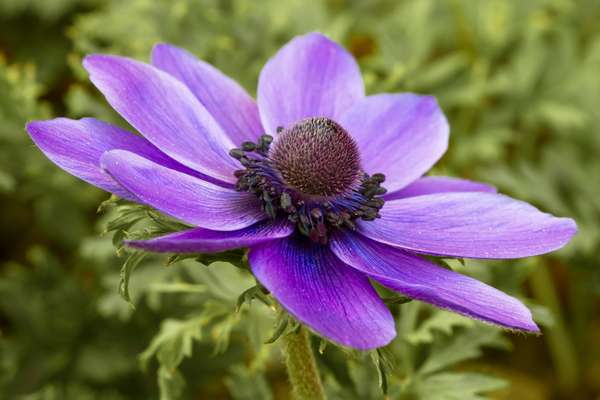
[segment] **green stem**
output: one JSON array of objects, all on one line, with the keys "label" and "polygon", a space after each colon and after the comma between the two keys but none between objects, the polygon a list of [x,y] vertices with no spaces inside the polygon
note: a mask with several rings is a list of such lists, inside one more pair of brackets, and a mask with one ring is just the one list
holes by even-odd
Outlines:
[{"label": "green stem", "polygon": [[325,400],[325,395],[313,353],[310,343],[309,334],[305,328],[301,328],[296,332],[288,333],[284,338],[284,346],[283,350],[285,358],[288,374],[293,390],[294,398],[298,400]]}]

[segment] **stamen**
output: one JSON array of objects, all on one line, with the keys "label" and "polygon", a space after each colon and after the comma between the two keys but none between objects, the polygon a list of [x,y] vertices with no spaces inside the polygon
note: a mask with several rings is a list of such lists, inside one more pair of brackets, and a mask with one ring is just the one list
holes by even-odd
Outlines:
[{"label": "stamen", "polygon": [[232,149],[229,154],[246,168],[234,171],[234,175],[238,178],[235,190],[253,193],[261,200],[263,210],[271,219],[286,218],[297,226],[298,232],[316,243],[327,244],[329,233],[336,229],[345,229],[356,230],[356,220],[371,221],[380,217],[379,211],[385,203],[381,197],[387,190],[379,185],[385,181],[385,176],[381,174],[367,175],[362,172],[357,184],[353,185],[338,196],[317,199],[313,196],[306,196],[291,187],[282,178],[271,157],[270,148],[274,138],[268,135],[262,135],[256,143],[244,142],[241,147]]}]

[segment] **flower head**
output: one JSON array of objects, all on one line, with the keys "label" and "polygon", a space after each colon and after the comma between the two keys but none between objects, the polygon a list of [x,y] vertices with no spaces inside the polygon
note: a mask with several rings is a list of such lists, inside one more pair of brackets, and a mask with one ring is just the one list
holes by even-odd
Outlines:
[{"label": "flower head", "polygon": [[262,203],[262,207],[271,219],[275,220],[282,216],[296,225],[298,232],[316,243],[327,244],[329,235],[333,230],[348,228],[356,231],[355,219],[370,221],[380,217],[378,213],[385,201],[379,197],[387,191],[379,185],[386,179],[383,174],[368,175],[361,170],[359,149],[353,138],[337,123],[325,117],[305,118],[289,128],[278,128],[279,134],[271,150],[272,136],[262,135],[257,143],[244,142],[241,147],[231,150],[230,155],[239,160],[244,169],[234,172],[239,178],[235,189],[254,193]]},{"label": "flower head", "polygon": [[129,241],[130,246],[153,251],[210,253],[248,247],[251,271],[288,312],[323,336],[347,346],[366,350],[388,344],[396,334],[392,315],[371,284],[369,279],[401,294],[484,321],[517,330],[539,331],[522,302],[474,279],[438,266],[424,256],[501,259],[537,255],[561,248],[577,232],[574,220],[546,215],[530,205],[496,193],[494,188],[480,183],[444,177],[422,177],[447,149],[449,127],[434,97],[403,93],[365,96],[359,68],[350,53],[318,32],[296,37],[267,62],[260,75],[256,103],[238,84],[183,50],[161,43],[153,49],[152,65],[117,56],[91,55],[83,61],[92,81],[116,111],[139,132],[140,136],[95,119],[34,121],[26,126],[33,140],[52,161],[75,176],[126,199],[149,205],[196,228],[144,241]]}]

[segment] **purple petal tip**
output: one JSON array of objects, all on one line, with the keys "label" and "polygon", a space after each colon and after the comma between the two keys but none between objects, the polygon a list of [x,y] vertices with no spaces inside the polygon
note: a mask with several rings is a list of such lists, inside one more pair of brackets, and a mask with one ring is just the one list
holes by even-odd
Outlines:
[{"label": "purple petal tip", "polygon": [[165,51],[170,51],[183,52],[188,53],[187,51],[170,44],[161,42],[162,43],[156,43],[153,47],[151,52],[152,56],[153,59],[157,53]]},{"label": "purple petal tip", "polygon": [[41,130],[47,122],[51,121],[53,120],[34,120],[26,123],[25,128],[32,138],[39,135],[43,133]]},{"label": "purple petal tip", "polygon": [[83,67],[89,72],[90,72],[90,68],[95,61],[106,56],[99,54],[89,54],[91,55],[87,55],[83,58],[82,63]]}]

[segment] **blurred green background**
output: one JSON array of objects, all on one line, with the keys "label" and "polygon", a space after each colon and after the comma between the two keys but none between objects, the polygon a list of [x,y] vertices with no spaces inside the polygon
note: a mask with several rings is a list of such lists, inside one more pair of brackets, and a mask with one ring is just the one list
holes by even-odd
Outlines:
[{"label": "blurred green background", "polygon": [[[254,284],[252,278],[229,264],[215,263],[208,267],[188,259],[166,268],[165,257],[145,257],[131,276],[132,307],[118,295],[121,264],[108,235],[100,235],[119,210],[97,213],[97,207],[108,195],[68,175],[50,163],[34,146],[24,130],[25,121],[58,116],[91,116],[122,123],[87,80],[80,61],[85,54],[96,52],[120,54],[147,61],[152,44],[164,40],[184,47],[223,70],[254,93],[258,74],[265,60],[294,35],[318,29],[346,46],[359,60],[369,93],[410,91],[436,94],[452,126],[450,150],[432,172],[492,182],[503,192],[528,201],[548,212],[577,219],[579,234],[565,249],[547,256],[507,262],[474,262],[454,266],[525,300],[545,332],[541,337],[513,334],[415,303],[392,306],[398,321],[399,337],[384,351],[385,361],[323,345],[318,360],[331,399],[382,399],[378,372],[386,371],[389,399],[600,399],[600,178],[600,0],[413,0],[247,1],[235,0],[0,0],[0,399],[287,399],[288,385],[278,344],[263,344],[273,331],[274,313],[256,301],[234,313],[237,295]],[[133,229],[136,213],[119,228]]]}]

